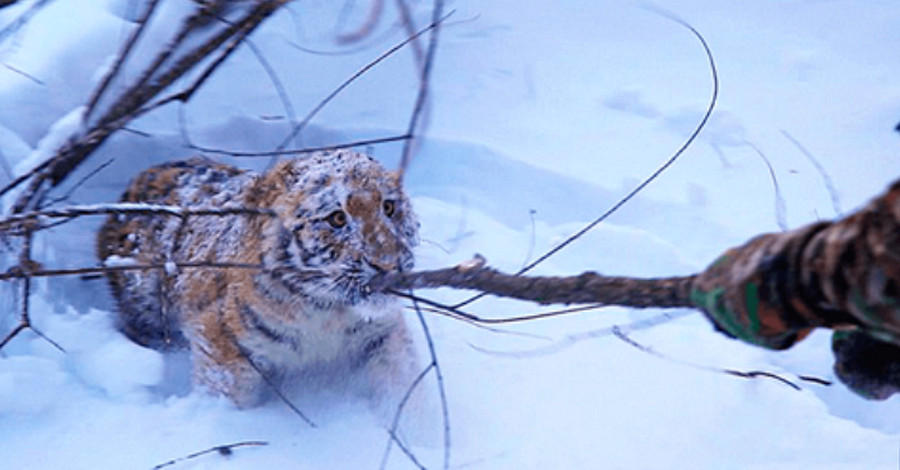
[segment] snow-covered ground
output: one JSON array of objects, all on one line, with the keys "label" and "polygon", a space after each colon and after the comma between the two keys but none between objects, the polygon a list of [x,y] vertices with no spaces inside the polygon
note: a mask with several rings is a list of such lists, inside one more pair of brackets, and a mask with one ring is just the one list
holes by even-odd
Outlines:
[{"label": "snow-covered ground", "polygon": [[[780,230],[852,210],[900,175],[896,126],[900,118],[900,4],[894,0],[662,1],[652,8],[633,1],[453,1],[438,52],[427,136],[405,181],[423,225],[419,268],[447,267],[480,252],[496,267],[511,272],[565,238],[612,205],[672,154],[700,119],[712,92],[711,72],[701,46],[688,30],[653,10],[664,7],[702,32],[715,54],[721,86],[717,110],[701,137],[667,172],[608,221],[540,266],[539,273],[598,272],[646,276],[682,274],[701,269],[724,249],[760,232]],[[801,374],[833,380],[828,334],[818,333],[786,353],[767,352],[720,337],[697,313],[631,333],[632,338],[674,360],[659,359],[608,334],[567,342],[568,336],[652,318],[662,312],[609,309],[489,331],[434,315],[428,315],[446,385],[452,434],[451,467],[479,469],[609,468],[638,469],[896,469],[900,463],[900,397],[879,403],[862,400],[838,384],[828,387],[798,380]],[[102,282],[63,278],[40,284],[31,306],[37,328],[65,348],[65,354],[28,332],[0,351],[0,468],[146,468],[217,445],[262,440],[267,446],[237,448],[230,457],[212,453],[168,468],[379,468],[388,435],[362,404],[326,397],[302,397],[300,405],[320,426],[311,429],[279,401],[242,412],[223,400],[188,391],[180,361],[133,345],[111,327],[110,303]],[[55,0],[0,45],[0,185],[27,169],[73,119],[126,36],[136,2],[121,0]],[[388,19],[363,45],[337,46],[333,41],[343,2],[295,2],[262,26],[251,38],[276,71],[299,117],[354,71],[402,38],[402,32]],[[182,111],[186,129],[195,145],[236,150],[269,150],[285,135],[285,108],[259,61],[244,47]],[[388,60],[338,96],[313,122],[299,143],[313,145],[404,132],[417,89],[409,51]],[[175,105],[145,116],[107,142],[79,172],[83,176],[113,157],[115,161],[70,195],[68,203],[113,202],[131,175],[155,162],[190,156]],[[90,266],[96,220],[83,220],[41,238],[35,252],[48,267]],[[426,416],[412,449],[427,468],[441,468],[440,425]],[[484,316],[505,316],[534,311],[531,305],[488,298],[469,307]],[[801,392],[773,380],[744,380],[710,369],[769,370],[800,384]],[[0,284],[0,334],[15,325],[15,288]],[[376,146],[370,150],[389,165],[395,164],[400,145]],[[32,1],[0,10],[0,27],[11,23]],[[826,170],[840,198],[835,205],[823,176],[798,143]],[[420,26],[430,17],[430,2],[412,4]],[[387,468],[415,468],[395,448]],[[345,30],[363,22],[366,1],[358,6]],[[445,301],[463,294],[441,291],[422,293]],[[766,156],[778,180],[781,210],[765,160]],[[167,0],[174,16],[189,0]],[[434,381],[425,384],[437,399]]]}]

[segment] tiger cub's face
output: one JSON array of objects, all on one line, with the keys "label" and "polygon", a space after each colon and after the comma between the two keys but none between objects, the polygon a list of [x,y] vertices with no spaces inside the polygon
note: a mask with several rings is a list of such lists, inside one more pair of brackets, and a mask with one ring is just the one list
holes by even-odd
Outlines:
[{"label": "tiger cub's face", "polygon": [[265,235],[275,247],[265,251],[264,264],[276,268],[274,277],[293,294],[299,294],[321,306],[339,304],[352,305],[369,297],[367,285],[372,276],[380,272],[404,271],[412,269],[414,263],[412,249],[417,243],[418,223],[408,199],[401,189],[397,174],[385,170],[375,161],[366,155],[344,151],[325,156],[284,162],[267,174],[268,183],[280,189],[270,207],[279,214],[275,228]]}]

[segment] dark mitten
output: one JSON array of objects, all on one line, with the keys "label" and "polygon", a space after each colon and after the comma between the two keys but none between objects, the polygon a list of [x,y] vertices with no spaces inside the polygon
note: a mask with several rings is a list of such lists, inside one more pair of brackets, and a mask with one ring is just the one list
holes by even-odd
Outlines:
[{"label": "dark mitten", "polygon": [[836,359],[834,369],[837,376],[844,384],[855,392],[869,399],[883,400],[900,391],[900,346],[878,340],[863,332],[837,332],[833,335],[832,348]]}]

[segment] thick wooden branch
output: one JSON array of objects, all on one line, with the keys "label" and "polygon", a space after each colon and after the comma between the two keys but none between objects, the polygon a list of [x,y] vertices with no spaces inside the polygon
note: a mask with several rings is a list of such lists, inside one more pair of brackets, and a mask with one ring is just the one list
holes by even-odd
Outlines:
[{"label": "thick wooden branch", "polygon": [[625,306],[636,308],[657,307],[661,308],[694,307],[690,294],[694,276],[651,279],[605,276],[590,271],[577,276],[560,277],[520,276],[502,273],[493,269],[481,266],[470,268],[461,266],[453,268],[409,273],[390,273],[379,276],[370,285],[376,291],[442,287],[477,290],[488,294],[547,304],[595,304]]}]

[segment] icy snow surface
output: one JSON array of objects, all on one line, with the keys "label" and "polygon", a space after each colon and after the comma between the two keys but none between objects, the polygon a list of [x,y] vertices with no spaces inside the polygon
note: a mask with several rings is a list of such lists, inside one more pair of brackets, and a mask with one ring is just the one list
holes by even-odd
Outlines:
[{"label": "icy snow surface", "polygon": [[[514,271],[596,217],[670,156],[698,122],[711,94],[710,70],[698,41],[684,28],[633,1],[456,1],[440,42],[427,136],[405,182],[422,221],[421,269],[448,266],[480,253],[499,269]],[[551,346],[571,335],[652,318],[662,312],[610,309],[490,331],[433,315],[428,316],[446,383],[452,432],[451,469],[896,469],[900,463],[900,398],[868,403],[838,385],[826,387],[796,379],[801,374],[833,380],[828,334],[818,333],[784,354],[767,352],[720,337],[697,313],[632,333],[630,337],[678,361],[667,361],[640,351],[607,333],[543,355],[509,355]],[[775,192],[762,153],[774,169],[785,204],[787,226],[794,227],[856,208],[900,174],[896,126],[900,118],[900,4],[894,0],[665,1],[658,4],[695,26],[709,42],[719,67],[721,90],[717,111],[698,141],[668,172],[608,221],[542,265],[538,272],[558,274],[595,270],[610,274],[649,276],[683,274],[700,269],[726,248],[760,232],[778,230]],[[24,333],[0,352],[0,468],[93,469],[143,469],[208,448],[241,441],[266,440],[268,446],[238,448],[228,457],[214,453],[174,464],[171,469],[377,469],[388,435],[364,405],[326,391],[297,397],[298,405],[320,425],[311,429],[280,402],[240,411],[224,400],[190,392],[185,357],[167,357],[132,344],[114,329],[104,282],[61,278],[40,283],[31,304],[35,325],[65,349],[64,354],[32,333]],[[0,170],[0,184],[47,155],[46,144],[60,140],[132,27],[137,2],[122,0],[56,0],[0,45]],[[294,2],[253,34],[253,41],[279,75],[299,117],[353,72],[401,38],[401,29],[386,19],[362,45],[335,45],[335,24],[348,31],[365,20],[365,1],[344,22],[340,2]],[[286,134],[285,106],[252,51],[243,47],[182,110],[190,139],[195,145],[233,150],[271,150]],[[296,144],[315,145],[403,133],[417,89],[408,50],[374,69],[322,111]],[[112,158],[113,162],[70,194],[68,204],[113,203],[131,175],[155,162],[191,156],[179,127],[177,106],[146,115],[105,143],[58,194]],[[85,218],[37,239],[36,253],[47,267],[92,266],[92,235],[102,218]],[[425,467],[440,468],[443,454],[438,421],[426,416],[409,445]],[[801,392],[773,380],[744,380],[684,364],[775,372],[800,384]],[[489,298],[470,307],[484,316],[507,316],[536,310],[529,305]],[[12,283],[0,285],[0,333],[15,325],[18,297]],[[814,156],[833,181],[841,205],[836,207],[822,175],[793,139]],[[400,145],[375,146],[371,151],[390,166],[396,163]],[[0,25],[7,25],[33,1],[0,10]],[[395,447],[386,468],[415,468]],[[430,3],[411,1],[418,24],[426,24]],[[192,1],[170,0],[165,15],[174,19]],[[441,290],[422,294],[447,302],[463,294]],[[151,37],[165,37],[165,22],[157,22]],[[240,160],[240,165],[262,168],[266,160]]]}]

